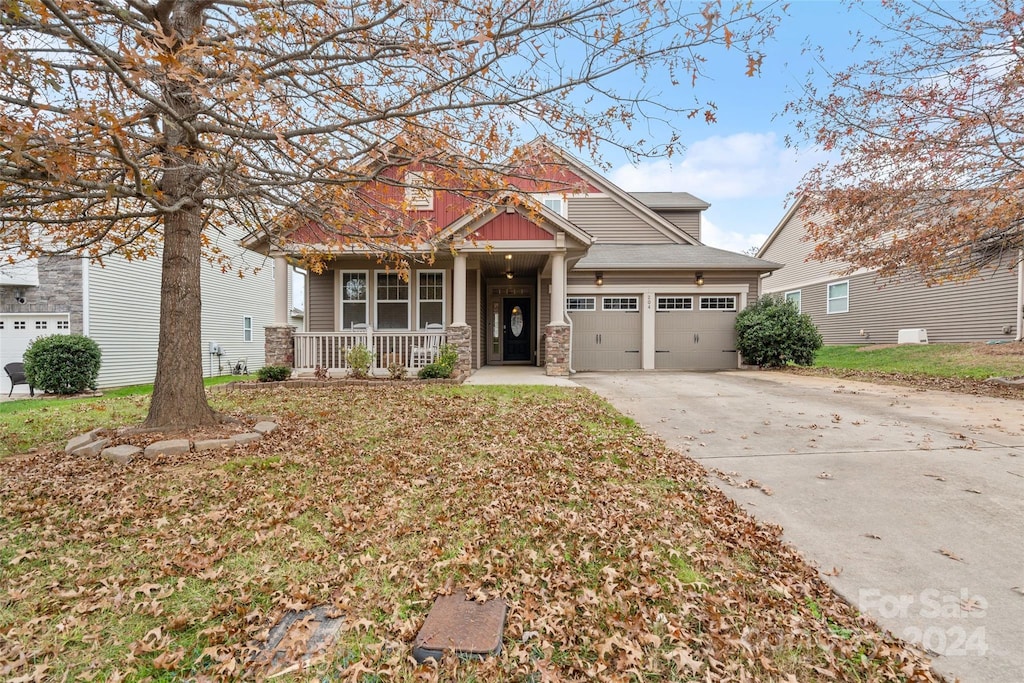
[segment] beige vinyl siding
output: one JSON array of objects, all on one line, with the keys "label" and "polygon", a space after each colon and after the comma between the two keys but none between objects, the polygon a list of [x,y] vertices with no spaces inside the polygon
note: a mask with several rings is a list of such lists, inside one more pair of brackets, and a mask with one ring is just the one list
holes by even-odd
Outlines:
[{"label": "beige vinyl siding", "polygon": [[807,259],[813,249],[813,244],[803,239],[806,232],[806,222],[798,209],[778,233],[775,239],[760,257],[766,260],[784,264],[783,268],[774,272],[764,279],[763,288],[765,292],[782,292],[796,289],[801,283],[819,281],[831,278],[839,278],[836,274],[845,268],[844,264],[828,263]]},{"label": "beige vinyl siding", "polygon": [[336,271],[326,269],[320,274],[309,271],[307,279],[307,290],[306,329],[310,332],[332,332],[336,330],[336,316],[335,287]]},{"label": "beige vinyl siding", "polygon": [[[479,367],[479,347],[483,337],[480,328],[480,302],[478,282],[478,270],[468,270],[466,277],[466,322],[470,326],[471,334],[475,331],[478,343],[471,343],[471,365],[474,369]],[[452,295],[454,284],[451,271],[446,271],[445,277],[449,282],[447,307],[449,324],[452,319],[453,312],[451,308]]]},{"label": "beige vinyl siding", "polygon": [[[653,270],[649,271],[608,271],[603,273],[604,289],[626,286],[642,286],[651,287],[677,285],[693,285],[696,271],[692,270],[668,271]],[[751,301],[757,294],[760,281],[757,271],[704,271],[704,290],[721,285],[747,285]],[[567,278],[567,285],[594,286],[594,273],[589,271],[570,272]]]},{"label": "beige vinyl siding", "polygon": [[568,219],[601,243],[647,244],[670,243],[677,242],[626,209],[610,197],[573,197],[568,200]]},{"label": "beige vinyl siding", "polygon": [[691,237],[699,242],[701,229],[701,211],[695,210],[671,209],[657,209],[656,212],[664,218],[682,230]]},{"label": "beige vinyl siding", "polygon": [[[103,356],[97,386],[110,387],[153,382],[155,378],[159,328],[161,258],[160,254],[143,261],[128,261],[118,256],[105,258],[105,268],[92,263],[89,267],[88,282],[89,335],[100,347]],[[273,323],[273,273],[261,255],[243,251],[232,242],[241,235],[228,235],[221,239],[220,248],[238,258],[237,265],[245,269],[245,277],[239,278],[236,272],[222,273],[218,265],[204,263],[202,273],[202,356],[204,375],[227,373],[238,358],[246,357],[249,370],[254,370],[264,365],[264,327]],[[252,316],[252,342],[243,342],[243,316]],[[216,341],[226,349],[227,355],[211,358],[208,351],[210,341]]]},{"label": "beige vinyl siding", "polygon": [[[873,274],[862,274],[801,287],[802,312],[809,314],[819,329],[826,344],[896,344],[899,328],[925,328],[930,343],[1006,340],[1012,340],[1016,314],[1016,272],[1001,270],[995,274],[963,284],[946,284],[928,288],[918,281],[889,284],[883,287]],[[849,313],[826,314],[827,284],[849,280]],[[1002,326],[1009,326],[1011,334],[1003,333]],[[861,329],[869,336],[861,337]]]},{"label": "beige vinyl siding", "polygon": [[537,306],[538,312],[537,329],[537,357],[539,365],[543,365],[546,357],[546,328],[552,322],[551,317],[551,298],[550,294],[552,282],[552,278],[541,278],[539,288],[537,294]]}]

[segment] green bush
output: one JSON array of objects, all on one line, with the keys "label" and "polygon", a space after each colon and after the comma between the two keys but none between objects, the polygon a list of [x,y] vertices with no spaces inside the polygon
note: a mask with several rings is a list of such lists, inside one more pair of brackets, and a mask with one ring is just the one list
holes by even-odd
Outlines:
[{"label": "green bush", "polygon": [[260,368],[257,373],[258,381],[262,382],[283,381],[289,379],[292,373],[292,368],[285,366],[279,366],[271,365]]},{"label": "green bush", "polygon": [[458,359],[458,353],[456,347],[450,344],[443,344],[439,349],[438,356],[436,360],[420,369],[417,376],[421,379],[442,378],[447,378],[451,377]]},{"label": "green bush", "polygon": [[76,394],[88,389],[95,390],[101,362],[101,352],[97,344],[91,339],[82,335],[51,335],[34,340],[24,354],[25,371],[28,382],[35,388],[48,393],[69,394]]},{"label": "green bush", "polygon": [[822,346],[822,338],[809,315],[799,313],[794,302],[788,301],[778,294],[764,296],[739,313],[736,320],[737,348],[745,363],[766,367],[780,367],[788,364],[807,365],[813,364],[815,352]]},{"label": "green bush", "polygon": [[345,356],[346,362],[350,370],[351,376],[360,379],[368,377],[370,368],[373,361],[373,353],[364,345],[360,344],[347,350]]}]

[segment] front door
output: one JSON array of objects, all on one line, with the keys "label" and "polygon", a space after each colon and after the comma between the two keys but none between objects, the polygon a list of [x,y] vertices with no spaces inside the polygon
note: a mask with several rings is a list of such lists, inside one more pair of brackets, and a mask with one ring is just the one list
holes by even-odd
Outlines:
[{"label": "front door", "polygon": [[531,361],[530,298],[503,298],[503,361]]}]

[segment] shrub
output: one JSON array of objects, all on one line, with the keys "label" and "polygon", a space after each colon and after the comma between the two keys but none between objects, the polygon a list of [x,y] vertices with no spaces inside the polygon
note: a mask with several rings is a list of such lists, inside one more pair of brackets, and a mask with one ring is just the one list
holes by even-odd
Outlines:
[{"label": "shrub", "polygon": [[101,362],[101,352],[97,344],[91,339],[82,335],[51,335],[34,340],[24,354],[25,373],[28,381],[35,388],[48,393],[69,394],[79,393],[87,389],[95,390]]},{"label": "shrub", "polygon": [[451,377],[458,359],[458,353],[456,347],[450,344],[443,344],[439,349],[438,355],[436,360],[420,369],[417,376],[421,379],[440,378],[447,378]]},{"label": "shrub", "polygon": [[389,363],[387,368],[390,380],[401,380],[405,379],[406,373],[405,365],[394,359],[391,363]]},{"label": "shrub", "polygon": [[822,346],[822,338],[809,315],[799,313],[795,304],[776,294],[763,296],[738,314],[736,321],[737,347],[745,362],[763,367],[780,367],[791,363],[799,365],[812,365],[816,351]]},{"label": "shrub", "polygon": [[373,353],[364,345],[360,344],[347,350],[345,356],[346,362],[353,377],[362,379],[368,377],[370,368],[373,361]]},{"label": "shrub", "polygon": [[259,368],[257,375],[260,382],[283,381],[289,379],[292,373],[292,368],[285,366],[279,366],[272,365]]}]

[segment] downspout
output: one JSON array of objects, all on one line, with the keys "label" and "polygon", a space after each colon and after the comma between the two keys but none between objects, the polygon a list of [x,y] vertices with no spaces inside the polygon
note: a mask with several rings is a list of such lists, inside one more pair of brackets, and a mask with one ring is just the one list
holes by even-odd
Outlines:
[{"label": "downspout", "polygon": [[82,336],[90,336],[90,287],[89,274],[90,262],[87,257],[82,257],[82,326],[83,324]]},{"label": "downspout", "polygon": [[1024,340],[1024,334],[1022,334],[1024,326],[1024,248],[1018,250],[1018,278],[1017,299],[1016,322],[1016,331],[1015,340],[1019,342]]}]

